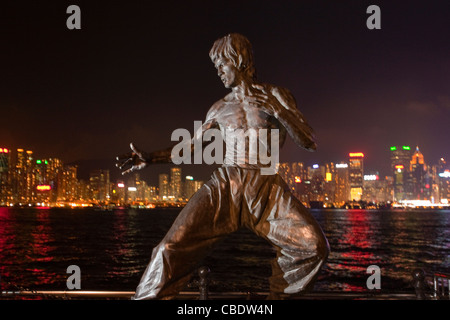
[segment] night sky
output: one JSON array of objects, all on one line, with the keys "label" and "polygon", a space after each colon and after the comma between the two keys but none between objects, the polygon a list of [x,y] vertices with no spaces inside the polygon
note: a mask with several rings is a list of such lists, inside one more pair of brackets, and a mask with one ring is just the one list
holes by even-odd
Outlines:
[{"label": "night sky", "polygon": [[[120,171],[114,168],[115,156],[128,151],[129,142],[133,142],[145,150],[152,151],[169,146],[171,133],[177,128],[185,128],[192,132],[194,120],[203,120],[210,106],[229,92],[223,86],[207,54],[214,41],[230,32],[245,34],[253,44],[258,80],[287,88],[293,93],[300,109],[316,132],[318,151],[311,153],[296,147],[289,138],[281,153],[281,161],[303,161],[306,165],[347,160],[349,152],[365,152],[365,171],[379,171],[381,175],[389,174],[389,146],[394,145],[419,146],[427,163],[434,164],[442,157],[450,159],[450,1],[112,1],[74,1],[3,1],[0,7],[0,73],[0,147],[32,149],[38,158],[59,157],[66,163],[79,164],[81,178],[91,167],[110,169],[113,179]],[[71,3],[81,7],[81,30],[69,30],[66,26],[66,9]],[[366,26],[367,6],[377,4],[381,10],[381,30],[369,30]],[[170,169],[168,165],[148,169],[140,175],[157,185],[156,174]],[[199,178],[207,178],[212,170],[203,165],[185,170]]]}]

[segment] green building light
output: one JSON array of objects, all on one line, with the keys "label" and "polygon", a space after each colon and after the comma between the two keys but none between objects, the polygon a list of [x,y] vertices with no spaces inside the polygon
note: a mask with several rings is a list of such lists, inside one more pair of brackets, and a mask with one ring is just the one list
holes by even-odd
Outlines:
[{"label": "green building light", "polygon": [[37,160],[36,162],[37,164],[41,164],[43,162],[41,160]]},{"label": "green building light", "polygon": [[389,150],[393,151],[397,150],[397,147],[395,146],[393,146],[389,148],[391,149]]},{"label": "green building light", "polygon": [[403,150],[411,150],[410,147],[411,146],[403,146],[403,148],[402,146]]}]

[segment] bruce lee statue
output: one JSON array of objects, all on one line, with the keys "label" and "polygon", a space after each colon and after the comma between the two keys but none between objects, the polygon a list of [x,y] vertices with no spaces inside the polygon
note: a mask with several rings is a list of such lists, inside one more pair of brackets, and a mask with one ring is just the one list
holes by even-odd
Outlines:
[{"label": "bruce lee statue", "polygon": [[[290,191],[288,186],[276,172],[262,174],[268,165],[267,161],[258,161],[257,149],[247,145],[244,151],[238,148],[236,142],[250,143],[250,139],[228,139],[224,138],[226,151],[223,164],[214,171],[209,180],[192,196],[160,243],[153,249],[150,262],[143,274],[133,299],[172,299],[186,286],[193,272],[218,241],[242,227],[246,227],[269,242],[276,250],[276,255],[271,263],[272,274],[269,280],[270,288],[269,300],[301,294],[311,288],[329,253],[328,242],[321,228],[309,211]],[[251,43],[242,35],[234,33],[216,40],[209,54],[225,87],[231,89],[230,93],[211,106],[205,120],[196,135],[200,136],[208,130],[215,129],[224,134],[234,129],[253,130],[259,133],[262,129],[277,130],[278,146],[282,146],[288,133],[297,145],[309,151],[317,150],[312,129],[298,109],[294,98],[287,89],[257,82],[256,78]],[[173,163],[173,147],[151,153],[143,152],[131,143],[131,152],[117,158],[117,165],[125,174],[142,169],[153,163]],[[272,140],[265,136],[258,144],[270,149]],[[195,135],[190,144],[195,144]],[[208,143],[202,142],[203,149]]]}]

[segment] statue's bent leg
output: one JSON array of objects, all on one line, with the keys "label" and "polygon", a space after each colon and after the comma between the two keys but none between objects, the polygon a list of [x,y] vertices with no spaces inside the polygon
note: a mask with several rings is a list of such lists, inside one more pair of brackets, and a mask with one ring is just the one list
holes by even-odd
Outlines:
[{"label": "statue's bent leg", "polygon": [[146,269],[136,290],[135,299],[171,299],[182,290],[201,261],[210,251],[215,243],[223,237],[237,229],[236,219],[231,216],[227,198],[228,196],[225,182],[216,171],[211,180],[206,183],[190,200],[180,213],[164,238],[153,250],[150,262]]},{"label": "statue's bent leg", "polygon": [[301,293],[311,288],[321,267],[326,260],[329,252],[329,246],[321,228],[309,211],[293,196],[280,177],[274,176],[272,180],[267,202],[263,212],[253,228],[255,232],[268,240],[277,250],[277,255],[272,264],[272,275],[270,279],[270,289],[272,294],[292,294]]}]

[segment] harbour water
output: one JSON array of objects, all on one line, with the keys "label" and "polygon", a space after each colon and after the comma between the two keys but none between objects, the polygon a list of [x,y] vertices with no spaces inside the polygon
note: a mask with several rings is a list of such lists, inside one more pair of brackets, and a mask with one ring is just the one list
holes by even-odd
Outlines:
[{"label": "harbour water", "polygon": [[[79,209],[33,208],[12,208],[0,207],[0,262],[1,290],[8,290],[17,287],[38,290],[66,290],[67,266],[78,265],[81,271],[81,290],[134,290],[149,260],[152,249],[163,237],[181,209],[118,209],[111,211],[97,211],[91,208]],[[366,271],[371,264],[381,268],[381,289],[389,291],[411,291],[411,272],[416,268],[449,273],[450,269],[450,210],[383,211],[371,210],[324,210],[311,210],[322,227],[330,243],[331,251],[329,258],[316,283],[314,291],[367,291],[366,281],[369,276]],[[270,261],[274,256],[274,251],[270,245],[247,230],[241,230],[222,241],[202,263],[211,269],[211,291],[237,291],[252,292],[268,290],[268,279],[271,273]]]}]

